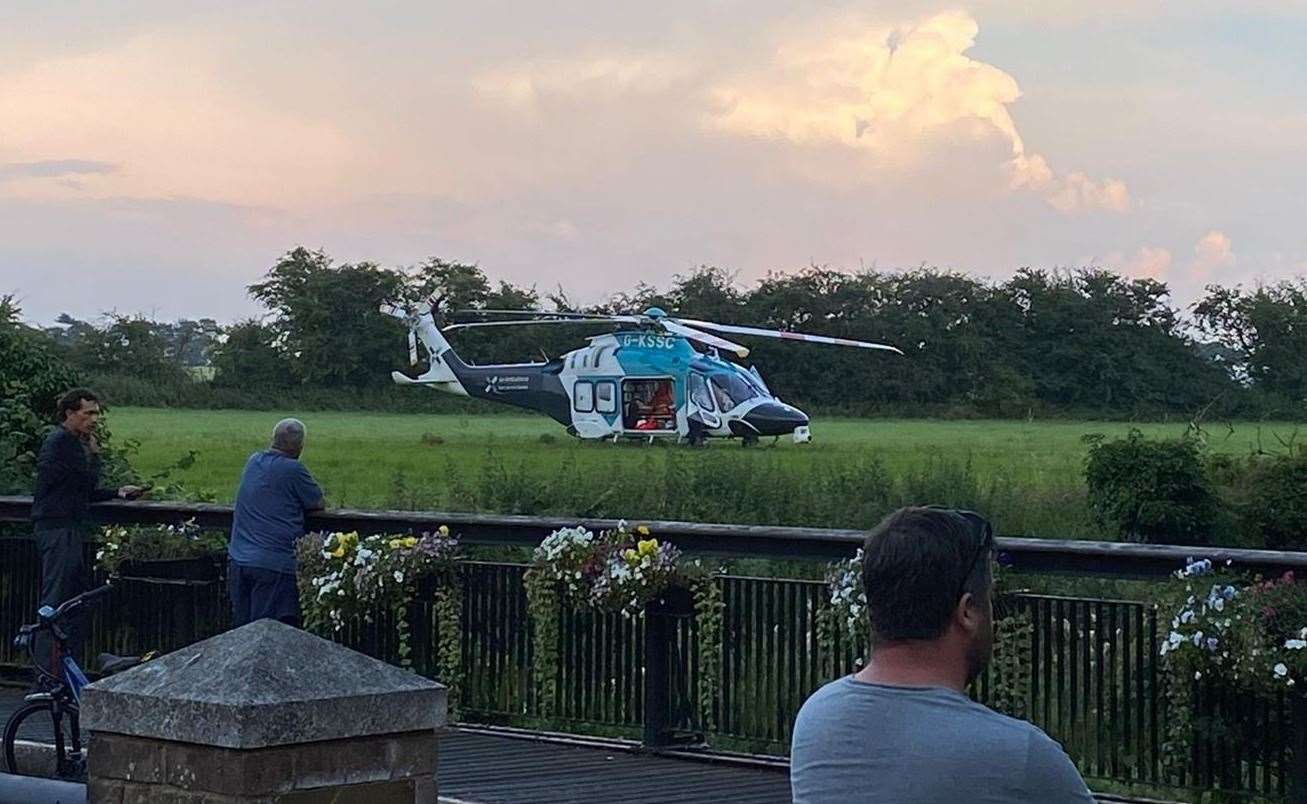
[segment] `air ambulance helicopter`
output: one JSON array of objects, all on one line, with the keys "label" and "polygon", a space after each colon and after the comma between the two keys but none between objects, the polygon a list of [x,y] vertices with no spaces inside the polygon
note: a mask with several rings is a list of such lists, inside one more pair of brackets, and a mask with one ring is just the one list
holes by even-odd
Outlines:
[{"label": "air ambulance helicopter", "polygon": [[[762,438],[790,435],[796,444],[811,440],[808,415],[773,395],[755,366],[747,369],[721,356],[722,351],[746,358],[749,349],[707,331],[903,353],[894,346],[840,338],[717,323],[673,316],[656,307],[631,315],[530,311],[486,310],[466,311],[474,316],[507,318],[443,324],[440,299],[433,297],[417,305],[382,305],[381,311],[404,321],[408,328],[410,364],[417,366],[419,341],[430,359],[428,370],[415,379],[397,371],[391,374],[397,384],[426,386],[446,392],[494,401],[542,412],[566,427],[569,433],[584,439],[671,439],[697,446],[712,438],[740,438],[746,447]],[[458,357],[445,334],[470,327],[613,325],[617,331],[588,338],[589,344],[546,362],[471,366]]]}]

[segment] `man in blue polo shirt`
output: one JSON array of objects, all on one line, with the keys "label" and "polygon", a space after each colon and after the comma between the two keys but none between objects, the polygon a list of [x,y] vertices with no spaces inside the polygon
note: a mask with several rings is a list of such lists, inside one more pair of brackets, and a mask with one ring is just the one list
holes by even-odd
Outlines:
[{"label": "man in blue polo shirt", "polygon": [[288,418],[276,424],[270,449],[252,454],[245,466],[236,500],[229,551],[228,588],[233,607],[233,626],[237,627],[258,619],[272,618],[299,627],[301,613],[296,582],[295,542],[305,533],[305,513],[324,508],[322,490],[306,467],[298,460],[304,445],[305,427],[298,419]]}]

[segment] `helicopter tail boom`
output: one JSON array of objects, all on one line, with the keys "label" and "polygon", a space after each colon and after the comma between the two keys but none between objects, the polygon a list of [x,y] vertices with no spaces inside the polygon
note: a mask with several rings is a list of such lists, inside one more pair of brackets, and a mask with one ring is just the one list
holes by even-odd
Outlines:
[{"label": "helicopter tail boom", "polygon": [[392,379],[398,384],[427,385],[447,392],[467,396],[468,392],[459,378],[453,366],[461,364],[454,352],[452,346],[436,326],[437,301],[410,307],[385,304],[379,309],[383,312],[404,321],[408,328],[410,362],[417,364],[417,341],[421,342],[428,354],[429,366],[427,371],[415,378],[410,377],[400,372],[392,372]]}]

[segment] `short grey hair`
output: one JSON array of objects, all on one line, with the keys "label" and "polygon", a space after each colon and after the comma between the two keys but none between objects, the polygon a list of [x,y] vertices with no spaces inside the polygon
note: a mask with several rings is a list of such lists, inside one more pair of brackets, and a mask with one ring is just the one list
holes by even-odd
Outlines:
[{"label": "short grey hair", "polygon": [[289,453],[298,453],[302,451],[305,438],[305,426],[300,420],[293,418],[285,418],[278,422],[274,428],[271,447],[279,451]]}]

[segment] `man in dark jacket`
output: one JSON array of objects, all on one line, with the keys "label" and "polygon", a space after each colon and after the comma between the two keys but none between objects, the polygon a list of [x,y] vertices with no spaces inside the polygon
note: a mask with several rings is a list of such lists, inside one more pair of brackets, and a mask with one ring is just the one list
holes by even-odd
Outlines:
[{"label": "man in dark jacket", "polygon": [[[76,388],[64,395],[58,402],[59,425],[47,436],[39,453],[32,511],[35,539],[42,566],[40,605],[55,607],[85,590],[87,572],[82,541],[90,503],[116,498],[131,499],[142,494],[142,487],[128,485],[114,489],[101,487],[99,446],[94,433],[101,411],[96,394],[84,388]],[[70,623],[70,648],[75,649],[80,632],[79,623]]]}]

